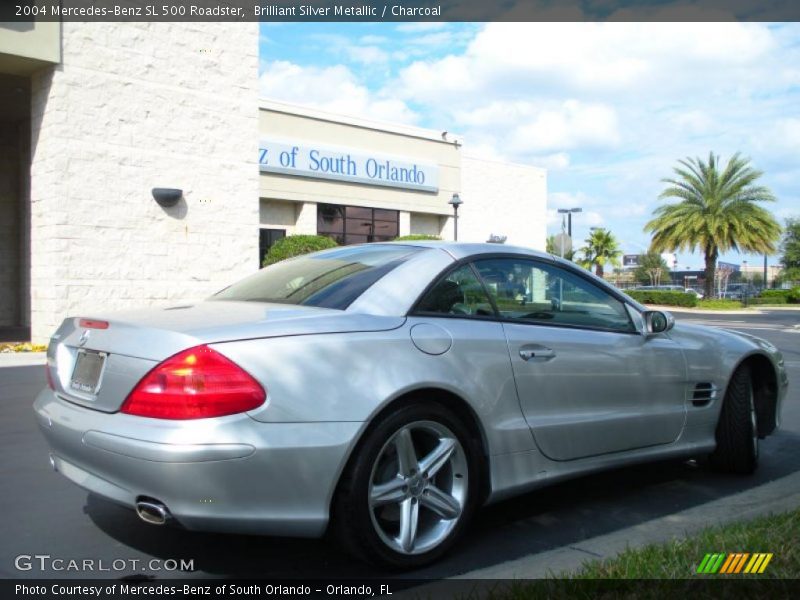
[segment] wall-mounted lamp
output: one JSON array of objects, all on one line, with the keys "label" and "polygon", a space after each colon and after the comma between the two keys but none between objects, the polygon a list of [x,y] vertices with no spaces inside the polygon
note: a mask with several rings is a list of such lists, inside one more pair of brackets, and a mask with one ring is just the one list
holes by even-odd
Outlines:
[{"label": "wall-mounted lamp", "polygon": [[158,204],[163,207],[170,207],[175,206],[183,195],[183,190],[174,188],[153,188],[152,193],[153,197]]}]

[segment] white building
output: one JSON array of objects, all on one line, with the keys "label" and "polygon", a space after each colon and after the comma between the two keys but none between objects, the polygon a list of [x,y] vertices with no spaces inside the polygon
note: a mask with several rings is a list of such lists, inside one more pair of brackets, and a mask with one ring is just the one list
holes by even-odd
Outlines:
[{"label": "white building", "polygon": [[[438,131],[375,122],[258,99],[258,23],[36,23],[24,28],[0,23],[0,340],[30,335],[34,341],[45,341],[64,317],[135,306],[200,299],[259,268],[264,249],[279,236],[300,233],[324,233],[347,243],[382,240],[410,233],[425,233],[453,239],[451,197],[457,192],[463,201],[458,222],[459,240],[485,241],[492,235],[507,236],[509,243],[545,248],[546,174],[542,169],[469,158],[469,141]],[[176,205],[164,207],[154,200],[152,188],[181,189]],[[280,165],[281,152],[288,152],[286,165]]]}]

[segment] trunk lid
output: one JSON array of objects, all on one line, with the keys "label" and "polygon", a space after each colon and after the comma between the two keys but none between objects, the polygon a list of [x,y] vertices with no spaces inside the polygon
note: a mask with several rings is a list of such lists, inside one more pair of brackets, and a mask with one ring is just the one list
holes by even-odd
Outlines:
[{"label": "trunk lid", "polygon": [[145,374],[163,360],[183,350],[197,345],[258,338],[357,331],[377,331],[393,329],[402,325],[406,318],[355,314],[333,309],[269,303],[217,301],[205,301],[197,304],[102,314],[92,313],[84,318],[108,323],[108,328],[82,327],[80,317],[66,318],[51,339],[47,355],[48,366],[58,394],[73,402],[104,412],[117,412],[129,393]]}]

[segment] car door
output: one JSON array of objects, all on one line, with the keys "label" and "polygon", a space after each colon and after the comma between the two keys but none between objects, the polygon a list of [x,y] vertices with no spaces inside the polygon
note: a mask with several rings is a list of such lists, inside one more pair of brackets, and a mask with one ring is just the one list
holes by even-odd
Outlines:
[{"label": "car door", "polygon": [[521,408],[540,450],[552,460],[564,461],[670,443],[679,437],[686,418],[685,395],[686,366],[681,348],[665,334],[645,336],[639,332],[623,302],[589,278],[554,263],[520,258],[489,258],[474,263],[498,311],[507,340]]}]

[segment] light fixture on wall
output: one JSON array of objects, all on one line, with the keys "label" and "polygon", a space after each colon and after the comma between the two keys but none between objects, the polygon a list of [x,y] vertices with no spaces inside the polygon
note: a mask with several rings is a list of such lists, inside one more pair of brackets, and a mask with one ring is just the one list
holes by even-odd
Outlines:
[{"label": "light fixture on wall", "polygon": [[152,188],[152,196],[159,205],[165,208],[175,206],[183,195],[183,190],[175,188]]},{"label": "light fixture on wall", "polygon": [[454,193],[448,203],[453,206],[454,212],[454,240],[457,241],[458,239],[458,209],[463,203],[458,193]]}]

